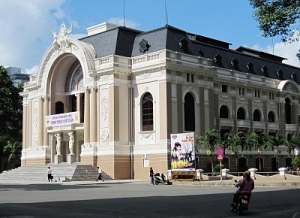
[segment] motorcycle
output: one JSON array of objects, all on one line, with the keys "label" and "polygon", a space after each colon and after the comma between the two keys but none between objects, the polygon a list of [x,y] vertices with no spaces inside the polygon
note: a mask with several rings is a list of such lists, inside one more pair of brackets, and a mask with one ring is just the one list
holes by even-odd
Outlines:
[{"label": "motorcycle", "polygon": [[[235,212],[239,215],[244,211],[248,210],[248,206],[250,201],[251,193],[249,192],[241,192],[243,193],[239,193],[237,197],[237,202],[231,204],[231,211],[237,211]],[[239,187],[240,184],[239,183],[237,180],[234,180],[235,182],[234,186],[237,187]]]},{"label": "motorcycle", "polygon": [[162,184],[168,185],[166,184],[168,184],[168,180],[167,180],[165,175],[163,173],[159,174],[161,173],[158,173],[154,174],[154,181],[155,185]]}]

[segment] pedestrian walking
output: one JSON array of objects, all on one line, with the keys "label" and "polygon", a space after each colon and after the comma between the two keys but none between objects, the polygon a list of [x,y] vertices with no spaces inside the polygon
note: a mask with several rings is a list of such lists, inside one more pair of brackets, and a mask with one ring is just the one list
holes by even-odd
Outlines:
[{"label": "pedestrian walking", "polygon": [[47,174],[48,182],[52,181],[50,182],[52,182],[53,178],[52,173],[52,169],[51,171],[50,167],[48,167]]},{"label": "pedestrian walking", "polygon": [[104,182],[103,173],[101,169],[102,168],[97,167],[98,169],[98,176],[97,181],[102,180],[102,182]]},{"label": "pedestrian walking", "polygon": [[151,166],[150,169],[150,184],[153,185],[154,185],[154,172]]}]

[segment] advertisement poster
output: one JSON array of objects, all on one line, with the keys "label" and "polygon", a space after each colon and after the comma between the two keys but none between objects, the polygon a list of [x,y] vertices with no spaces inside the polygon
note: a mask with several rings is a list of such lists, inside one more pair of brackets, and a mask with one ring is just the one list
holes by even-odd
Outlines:
[{"label": "advertisement poster", "polygon": [[180,169],[186,169],[195,170],[195,155],[194,138],[194,134],[194,132],[190,133],[171,134],[171,166],[172,170],[175,169],[179,170]]}]

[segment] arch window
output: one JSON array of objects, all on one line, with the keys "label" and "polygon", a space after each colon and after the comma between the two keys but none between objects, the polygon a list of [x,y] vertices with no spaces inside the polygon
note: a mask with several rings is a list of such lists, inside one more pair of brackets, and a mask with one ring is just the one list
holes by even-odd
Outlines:
[{"label": "arch window", "polygon": [[256,167],[258,170],[259,171],[263,171],[264,167],[264,163],[263,158],[259,157],[255,159]]},{"label": "arch window", "polygon": [[286,124],[291,124],[291,102],[289,98],[286,98],[285,101],[285,120]]},{"label": "arch window", "polygon": [[59,114],[64,113],[64,104],[60,101],[59,101],[55,103],[55,114]]},{"label": "arch window", "polygon": [[185,123],[184,128],[185,126],[185,131],[195,131],[195,104],[193,95],[191,93],[187,93],[185,96],[184,101],[184,117]]},{"label": "arch window", "polygon": [[229,114],[228,109],[225,105],[222,105],[220,109],[220,118],[229,118]]},{"label": "arch window", "polygon": [[245,112],[243,108],[239,108],[237,112],[237,119],[244,120],[245,120]]},{"label": "arch window", "polygon": [[275,116],[273,111],[270,111],[268,114],[268,122],[275,122]]},{"label": "arch window", "polygon": [[142,130],[145,131],[152,131],[153,129],[153,99],[152,95],[148,92],[143,96],[142,101]]},{"label": "arch window", "polygon": [[253,121],[261,121],[260,114],[259,110],[255,109],[253,113]]}]

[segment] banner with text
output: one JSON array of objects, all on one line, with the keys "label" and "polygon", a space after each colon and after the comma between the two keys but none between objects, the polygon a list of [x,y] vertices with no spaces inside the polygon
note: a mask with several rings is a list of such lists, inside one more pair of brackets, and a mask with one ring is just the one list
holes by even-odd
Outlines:
[{"label": "banner with text", "polygon": [[58,114],[48,116],[47,115],[45,119],[46,125],[46,127],[51,127],[60,126],[69,125],[77,123],[80,123],[80,115],[78,111],[76,112],[72,112],[68,113]]}]

